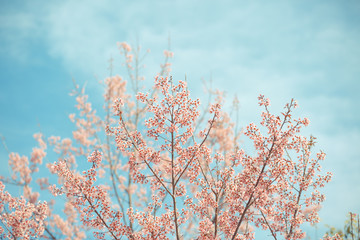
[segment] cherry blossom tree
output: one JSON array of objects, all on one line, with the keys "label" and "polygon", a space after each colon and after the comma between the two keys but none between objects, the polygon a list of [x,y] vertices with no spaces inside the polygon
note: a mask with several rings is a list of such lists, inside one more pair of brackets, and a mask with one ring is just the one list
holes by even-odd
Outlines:
[{"label": "cherry blossom tree", "polygon": [[[132,48],[128,43],[118,43],[119,50],[125,60],[124,64],[128,77],[114,76],[110,65],[110,76],[103,81],[105,88],[103,111],[98,113],[89,101],[84,89],[74,83],[74,94],[78,113],[68,116],[75,126],[72,138],[46,137],[41,134],[34,134],[39,146],[34,148],[30,158],[9,152],[10,177],[2,176],[0,180],[0,236],[11,239],[30,238],[57,239],[83,239],[88,238],[109,239],[255,239],[256,228],[268,231],[269,236],[275,239],[303,239],[305,235],[300,226],[306,222],[313,224],[319,222],[318,212],[325,197],[320,191],[331,179],[331,173],[321,173],[321,164],[325,157],[325,152],[314,153],[315,137],[301,136],[301,129],[309,124],[309,119],[293,117],[297,102],[292,100],[284,106],[284,111],[279,114],[270,113],[270,100],[261,94],[258,99],[262,111],[259,124],[251,123],[241,131],[228,113],[221,109],[224,103],[223,93],[209,89],[210,96],[215,96],[214,103],[205,104],[200,110],[200,100],[191,97],[186,81],[174,81],[170,75],[173,53],[168,50],[164,51],[165,59],[151,89],[146,90],[142,85],[144,78],[141,74],[143,55],[140,47]],[[17,185],[22,191],[21,197],[15,197],[5,190],[5,185]],[[241,143],[240,136],[244,136],[252,143],[253,149],[248,151]],[[34,178],[38,171],[49,171],[52,177]],[[58,160],[49,161],[47,154],[50,150],[58,155]],[[89,163],[87,169],[78,163],[85,160]],[[239,102],[235,98],[233,106],[236,111]],[[32,190],[36,185],[42,188],[40,192]],[[53,196],[45,199],[48,189]],[[43,164],[45,158],[48,164]]]}]

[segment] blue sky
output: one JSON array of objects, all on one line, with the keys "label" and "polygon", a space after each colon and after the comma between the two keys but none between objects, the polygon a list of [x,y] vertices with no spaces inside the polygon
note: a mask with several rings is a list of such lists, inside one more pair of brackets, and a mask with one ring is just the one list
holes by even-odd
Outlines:
[{"label": "blue sky", "polygon": [[[151,49],[143,72],[149,82],[157,72],[163,50],[167,47],[169,34],[171,38],[171,48],[175,55],[173,62],[173,75],[175,79],[182,79],[186,76],[193,94],[201,97],[202,91],[201,79],[213,79],[213,86],[227,92],[230,101],[236,93],[240,100],[240,124],[244,126],[251,122],[257,122],[260,110],[257,106],[257,96],[261,93],[269,97],[273,105],[273,112],[279,112],[283,104],[293,98],[298,100],[300,107],[297,112],[301,116],[307,116],[311,123],[304,133],[318,136],[318,146],[328,154],[323,169],[334,172],[333,182],[326,188],[327,200],[321,212],[322,224],[341,226],[348,211],[360,213],[360,115],[359,111],[360,71],[360,3],[356,1],[256,1],[116,1],[0,1],[0,133],[4,136],[11,151],[29,154],[35,143],[32,138],[33,133],[41,130],[47,135],[70,136],[72,125],[66,116],[74,111],[74,101],[68,94],[72,89],[72,77],[80,83],[87,82],[88,93],[92,96],[101,96],[102,91],[97,82],[107,76],[108,61],[111,56],[115,58],[115,72],[125,76],[120,67],[121,62],[115,42],[127,41],[134,44],[138,41],[144,49]],[[0,163],[7,164],[7,152],[0,147]]]}]

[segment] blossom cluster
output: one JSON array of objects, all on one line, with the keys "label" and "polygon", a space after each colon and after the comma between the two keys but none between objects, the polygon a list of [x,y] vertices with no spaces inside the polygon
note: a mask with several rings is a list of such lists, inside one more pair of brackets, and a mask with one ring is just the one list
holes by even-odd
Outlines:
[{"label": "blossom cluster", "polygon": [[44,232],[45,228],[44,221],[48,214],[48,206],[46,202],[41,202],[33,203],[28,201],[23,197],[18,198],[11,196],[11,194],[4,190],[5,186],[0,180],[0,220],[2,224],[0,227],[0,237],[3,238],[14,239],[21,238],[26,239],[30,239],[33,237],[42,236]]}]

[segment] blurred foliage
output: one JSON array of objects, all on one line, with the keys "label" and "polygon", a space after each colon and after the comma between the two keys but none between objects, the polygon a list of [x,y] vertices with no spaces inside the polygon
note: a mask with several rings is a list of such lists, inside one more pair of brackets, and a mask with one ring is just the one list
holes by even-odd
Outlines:
[{"label": "blurred foliage", "polygon": [[345,222],[343,229],[338,229],[334,227],[326,225],[329,229],[326,233],[331,236],[338,234],[342,239],[351,240],[360,240],[360,227],[359,214],[354,214],[356,213],[349,212],[349,213]]}]

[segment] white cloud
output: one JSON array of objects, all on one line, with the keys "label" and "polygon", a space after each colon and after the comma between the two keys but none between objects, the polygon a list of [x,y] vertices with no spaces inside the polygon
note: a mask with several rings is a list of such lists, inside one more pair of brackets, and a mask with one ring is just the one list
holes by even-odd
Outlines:
[{"label": "white cloud", "polygon": [[0,15],[0,20],[1,40],[2,46],[0,49],[0,54],[16,59],[22,63],[26,62],[30,60],[30,55],[28,51],[29,43],[30,41],[34,41],[40,37],[40,32],[38,26],[42,24],[38,20],[34,15],[30,13],[16,12],[11,12],[4,14]]}]

